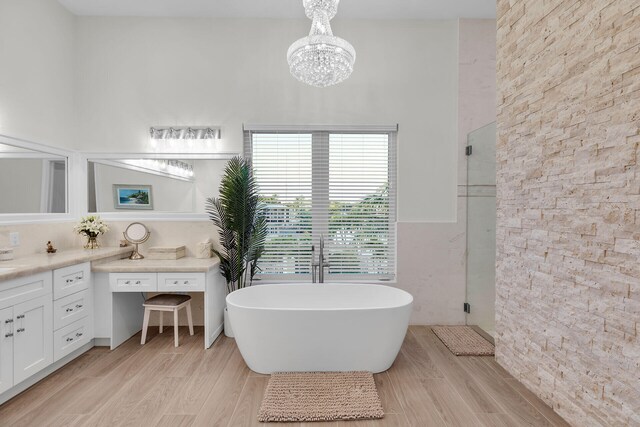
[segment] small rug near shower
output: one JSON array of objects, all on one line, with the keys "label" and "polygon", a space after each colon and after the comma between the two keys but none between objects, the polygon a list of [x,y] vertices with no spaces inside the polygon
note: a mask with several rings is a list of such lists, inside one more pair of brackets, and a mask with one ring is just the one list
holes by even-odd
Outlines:
[{"label": "small rug near shower", "polygon": [[457,356],[487,356],[494,355],[495,349],[493,345],[479,334],[472,328],[468,326],[435,326],[431,328],[436,335],[445,345],[449,350]]},{"label": "small rug near shower", "polygon": [[258,415],[258,421],[263,422],[289,422],[379,419],[384,416],[383,410],[373,376],[370,372],[293,372],[289,373],[275,373],[271,375]]}]

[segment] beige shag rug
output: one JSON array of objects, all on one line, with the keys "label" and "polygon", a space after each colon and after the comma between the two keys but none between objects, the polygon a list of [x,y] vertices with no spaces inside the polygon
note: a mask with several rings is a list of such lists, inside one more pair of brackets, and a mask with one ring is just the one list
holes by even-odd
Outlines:
[{"label": "beige shag rug", "polygon": [[373,376],[370,372],[294,372],[290,373],[275,373],[271,375],[258,415],[258,421],[263,422],[290,422],[374,419],[382,418],[384,414]]},{"label": "beige shag rug", "polygon": [[472,328],[468,326],[433,326],[432,330],[451,352],[458,356],[485,356],[494,355],[495,350],[494,345],[489,342],[479,334]]}]

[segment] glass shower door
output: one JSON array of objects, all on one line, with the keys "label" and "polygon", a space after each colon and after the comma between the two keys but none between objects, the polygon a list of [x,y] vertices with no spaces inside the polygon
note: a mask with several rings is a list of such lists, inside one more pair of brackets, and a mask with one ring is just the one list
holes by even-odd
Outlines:
[{"label": "glass shower door", "polygon": [[492,335],[494,331],[495,303],[496,204],[496,123],[493,122],[468,134],[467,163],[467,245],[466,300],[468,304],[465,322],[469,325],[476,325]]}]

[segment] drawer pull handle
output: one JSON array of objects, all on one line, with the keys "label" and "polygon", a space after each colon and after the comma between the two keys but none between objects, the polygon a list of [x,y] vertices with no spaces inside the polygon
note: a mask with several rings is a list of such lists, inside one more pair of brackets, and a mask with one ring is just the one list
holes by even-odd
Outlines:
[{"label": "drawer pull handle", "polygon": [[72,312],[73,310],[73,308],[67,308],[66,310],[67,314],[68,312]]},{"label": "drawer pull handle", "polygon": [[138,280],[137,282],[136,280],[136,285],[140,285],[141,283],[142,282]]},{"label": "drawer pull handle", "polygon": [[65,340],[68,342],[74,341],[73,340],[73,338],[70,337]]},{"label": "drawer pull handle", "polygon": [[5,338],[13,337],[14,335],[14,334],[10,332],[5,334]]},{"label": "drawer pull handle", "polygon": [[84,277],[80,276],[76,276],[75,280],[76,278],[76,280],[80,280]]},{"label": "drawer pull handle", "polygon": [[178,281],[174,281],[174,283],[172,284],[177,285],[178,283]]},{"label": "drawer pull handle", "polygon": [[187,285],[189,284],[189,281],[184,281],[184,284]]},{"label": "drawer pull handle", "polygon": [[84,306],[82,304],[78,304],[74,307],[78,308],[82,308]]},{"label": "drawer pull handle", "polygon": [[24,332],[25,330],[25,328],[19,328],[15,331],[18,333]]},{"label": "drawer pull handle", "polygon": [[80,337],[84,334],[81,333],[76,333],[76,337]]},{"label": "drawer pull handle", "polygon": [[125,284],[128,285],[130,284],[130,281],[126,281]]},{"label": "drawer pull handle", "polygon": [[23,314],[19,315],[17,315],[16,318],[18,319],[22,319],[26,316]]},{"label": "drawer pull handle", "polygon": [[8,319],[3,323],[8,324],[13,323],[14,320],[12,319]]}]

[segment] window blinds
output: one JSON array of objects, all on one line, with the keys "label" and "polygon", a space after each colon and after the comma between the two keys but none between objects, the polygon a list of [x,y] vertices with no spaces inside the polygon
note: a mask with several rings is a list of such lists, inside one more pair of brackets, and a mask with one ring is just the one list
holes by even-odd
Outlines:
[{"label": "window blinds", "polygon": [[310,276],[311,246],[315,244],[317,257],[319,235],[325,236],[325,256],[329,265],[325,273],[326,280],[390,280],[395,277],[396,229],[396,168],[395,131],[294,131],[275,132],[271,129],[267,131],[245,131],[245,154],[251,158],[266,209],[269,232],[265,253],[259,263],[262,279],[280,279],[307,280]]},{"label": "window blinds", "polygon": [[311,213],[312,207],[312,134],[254,134],[251,160],[262,198],[266,206],[268,233],[265,251],[259,263],[262,275],[289,275],[310,274],[311,252],[313,226]]}]

